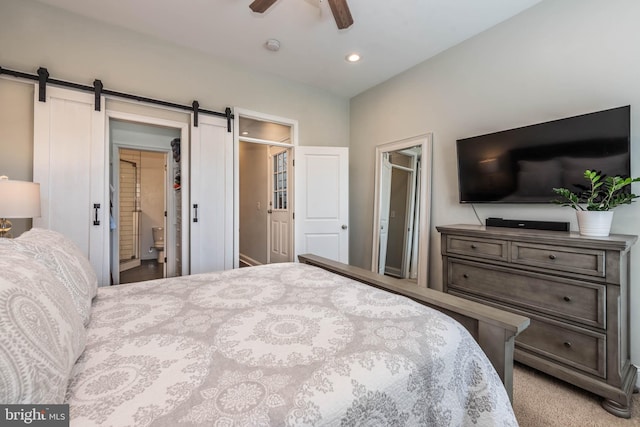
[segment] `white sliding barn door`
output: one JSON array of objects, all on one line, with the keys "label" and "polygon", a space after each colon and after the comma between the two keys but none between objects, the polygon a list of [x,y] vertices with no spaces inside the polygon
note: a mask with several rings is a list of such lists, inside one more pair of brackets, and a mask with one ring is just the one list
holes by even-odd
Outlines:
[{"label": "white sliding barn door", "polygon": [[233,140],[232,133],[228,132],[226,119],[203,115],[199,115],[199,124],[191,127],[190,202],[190,273],[194,274],[229,269],[233,268]]},{"label": "white sliding barn door", "polygon": [[90,261],[96,272],[100,285],[110,285],[108,258],[109,202],[106,198],[106,159],[104,98],[101,101],[102,111],[94,111],[94,94],[47,86],[46,102],[39,102],[36,84],[34,104],[34,181],[41,184],[41,218],[34,218],[34,226],[58,231],[74,241]]},{"label": "white sliding barn door", "polygon": [[295,179],[295,254],[311,253],[348,264],[349,243],[348,178],[348,147],[302,147],[295,147],[295,163],[294,167]]}]

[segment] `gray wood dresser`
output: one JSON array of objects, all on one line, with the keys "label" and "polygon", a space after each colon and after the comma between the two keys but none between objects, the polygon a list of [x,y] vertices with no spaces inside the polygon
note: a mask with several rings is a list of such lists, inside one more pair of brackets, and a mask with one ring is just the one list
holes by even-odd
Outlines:
[{"label": "gray wood dresser", "polygon": [[630,361],[629,328],[629,267],[630,249],[638,236],[616,235],[601,238],[585,237],[573,232],[560,232],[516,229],[470,225],[436,226],[440,233],[443,264],[443,288],[445,292],[529,317],[531,321],[530,327],[516,337],[515,360],[594,393],[604,398],[602,405],[606,410],[619,417],[630,418],[630,400],[636,381],[637,369]]}]

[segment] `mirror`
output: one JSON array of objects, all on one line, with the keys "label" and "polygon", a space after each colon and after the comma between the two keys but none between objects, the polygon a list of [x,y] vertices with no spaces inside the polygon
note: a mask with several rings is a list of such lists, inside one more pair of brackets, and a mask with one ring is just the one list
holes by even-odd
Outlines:
[{"label": "mirror", "polygon": [[430,202],[431,139],[431,134],[379,146],[376,149],[375,199],[372,262],[372,271],[386,275],[415,282],[422,286],[426,286],[426,275],[428,268],[428,258]]}]

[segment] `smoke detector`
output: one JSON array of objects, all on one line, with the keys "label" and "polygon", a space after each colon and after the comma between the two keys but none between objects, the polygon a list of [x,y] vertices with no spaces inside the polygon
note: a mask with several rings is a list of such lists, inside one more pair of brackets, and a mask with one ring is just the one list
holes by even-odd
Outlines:
[{"label": "smoke detector", "polygon": [[275,52],[279,50],[280,48],[280,42],[276,39],[268,39],[265,43],[265,48],[268,50]]}]

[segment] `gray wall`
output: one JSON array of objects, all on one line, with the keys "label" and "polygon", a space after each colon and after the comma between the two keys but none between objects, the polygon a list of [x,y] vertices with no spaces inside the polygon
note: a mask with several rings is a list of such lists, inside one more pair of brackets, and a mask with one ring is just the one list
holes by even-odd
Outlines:
[{"label": "gray wall", "polygon": [[[0,175],[7,175],[11,180],[29,181],[33,179],[33,129],[33,85],[20,83],[0,78]],[[31,228],[32,219],[12,219],[12,234],[15,238]]]},{"label": "gray wall", "polygon": [[[431,59],[352,99],[351,106],[350,170],[351,264],[370,268],[373,197],[374,149],[376,145],[429,132],[434,134],[432,209],[432,224],[478,223],[471,206],[458,204],[457,173],[455,143],[457,139],[629,104],[632,108],[632,175],[640,175],[640,59],[638,53],[640,2],[633,0],[547,0],[517,16]],[[577,226],[573,210],[552,205],[539,206],[521,205],[476,205],[481,219],[491,216],[510,218],[570,221],[574,230]],[[613,233],[640,234],[640,203],[615,209]],[[640,325],[640,245],[632,250],[631,325]],[[442,273],[438,232],[431,230],[430,286],[441,289]],[[640,328],[632,328],[632,361],[640,366]],[[640,194],[637,183],[632,190]]]},{"label": "gray wall", "polygon": [[[31,0],[0,0],[0,67],[33,73],[41,66],[48,68],[51,77],[91,85],[94,79],[101,79],[107,89],[133,93],[188,105],[196,98],[204,108],[222,111],[227,105],[299,120],[299,145],[347,146],[349,135],[349,100],[320,89],[290,81],[274,75],[264,74],[136,33],[83,18]],[[0,172],[17,179],[32,180],[33,89],[30,85],[0,78],[0,148],[3,154],[0,158]]]}]

